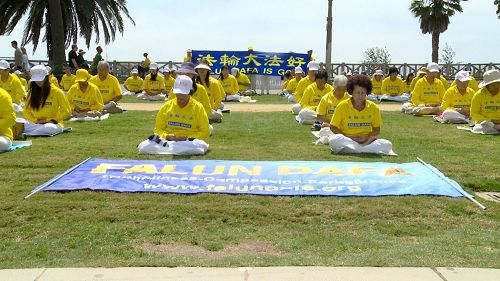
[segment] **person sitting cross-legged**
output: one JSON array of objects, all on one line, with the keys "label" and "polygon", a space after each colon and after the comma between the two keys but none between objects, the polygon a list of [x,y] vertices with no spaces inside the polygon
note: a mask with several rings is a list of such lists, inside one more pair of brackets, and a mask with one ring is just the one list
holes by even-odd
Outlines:
[{"label": "person sitting cross-legged", "polygon": [[473,89],[467,86],[471,79],[469,72],[465,71],[459,71],[455,77],[455,85],[450,87],[445,93],[441,106],[443,111],[442,118],[449,123],[468,123],[470,116],[470,108],[473,97],[475,93]]},{"label": "person sitting cross-legged", "polygon": [[346,87],[348,92],[351,94],[351,98],[340,103],[336,108],[330,123],[330,128],[334,135],[329,138],[329,144],[332,151],[336,153],[361,153],[388,154],[392,154],[392,143],[384,139],[379,139],[380,130],[382,125],[382,122],[380,110],[375,103],[366,99],[367,94],[371,92],[372,88],[371,82],[369,78],[363,75],[354,75],[349,80]]},{"label": "person sitting cross-legged", "polygon": [[124,93],[124,95],[136,95],[142,92],[143,80],[142,78],[138,76],[138,69],[134,68],[131,71],[131,76],[127,78],[127,79],[124,84],[124,88],[129,92]]},{"label": "person sitting cross-legged", "polygon": [[307,87],[302,97],[300,102],[301,110],[297,116],[296,115],[296,120],[301,124],[312,125],[315,121],[317,116],[316,109],[323,96],[328,94],[333,91],[333,87],[327,83],[328,78],[328,74],[326,70],[321,69],[316,72],[315,77],[315,82]]},{"label": "person sitting cross-legged", "polygon": [[436,115],[441,113],[441,102],[445,92],[445,88],[439,78],[439,65],[436,63],[429,63],[427,67],[427,75],[419,80],[416,84],[412,94],[411,101],[403,104],[401,111],[408,114],[419,115]]},{"label": "person sitting cross-legged", "polygon": [[158,69],[158,63],[152,62],[149,67],[151,72],[145,78],[143,84],[143,89],[142,93],[138,94],[137,97],[139,99],[155,101],[162,101],[166,99],[166,95],[163,93],[165,89],[164,78],[159,74]]},{"label": "person sitting cross-legged", "polygon": [[110,68],[108,62],[104,61],[99,61],[97,67],[97,75],[93,76],[89,79],[89,82],[95,85],[99,90],[102,97],[102,101],[104,105],[104,110],[108,113],[122,113],[123,109],[116,104],[122,99],[122,91],[121,87],[117,78],[110,73]]},{"label": "person sitting cross-legged", "polygon": [[317,116],[317,122],[321,128],[330,127],[330,122],[332,118],[336,108],[341,101],[348,100],[351,96],[346,92],[346,87],[348,80],[346,76],[342,75],[337,75],[333,81],[334,90],[322,97],[320,102],[316,110]]},{"label": "person sitting cross-legged", "polygon": [[382,87],[382,95],[379,100],[388,100],[392,101],[405,102],[409,100],[410,96],[408,93],[405,93],[406,87],[405,83],[399,76],[399,70],[395,67],[391,67],[389,70],[389,76],[383,80]]},{"label": "person sitting cross-legged", "polygon": [[97,86],[93,84],[88,82],[90,78],[90,75],[87,70],[83,69],[79,69],[76,73],[75,82],[76,84],[72,86],[68,92],[67,97],[69,103],[72,109],[72,117],[80,118],[85,117],[101,117],[104,106],[102,97]]},{"label": "person sitting cross-legged", "polygon": [[204,155],[208,150],[209,146],[206,142],[210,136],[209,123],[207,115],[203,106],[191,97],[196,91],[196,87],[191,77],[183,75],[179,75],[175,81],[172,93],[177,97],[166,102],[157,114],[155,126],[153,135],[138,145],[138,150],[140,154],[162,154],[185,155]]},{"label": "person sitting cross-legged", "polygon": [[298,84],[301,80],[303,77],[303,72],[302,68],[299,66],[295,68],[294,73],[294,78],[291,79],[288,83],[285,90],[284,91],[285,97],[287,98],[288,102],[292,102],[295,103],[296,101],[296,94],[295,94]]},{"label": "person sitting cross-legged", "polygon": [[377,69],[374,73],[372,79],[371,78],[372,86],[372,93],[368,94],[367,99],[376,102],[380,101],[380,99],[382,95],[382,86],[384,78],[384,73],[381,69]]},{"label": "person sitting cross-legged", "polygon": [[16,123],[16,116],[13,105],[11,96],[8,92],[1,88],[0,89],[0,151],[4,151],[9,150],[12,145],[13,137],[13,133],[12,128]]},{"label": "person sitting cross-legged", "polygon": [[312,61],[308,63],[307,68],[307,76],[303,78],[299,81],[295,91],[295,100],[296,104],[293,105],[291,109],[293,114],[296,115],[302,110],[301,104],[300,103],[304,93],[307,87],[314,83],[316,74],[320,67],[318,62],[314,61]]},{"label": "person sitting cross-legged", "polygon": [[500,70],[490,70],[484,73],[483,78],[484,80],[479,85],[480,90],[473,96],[471,107],[471,116],[476,124],[472,130],[485,133],[500,133]]}]

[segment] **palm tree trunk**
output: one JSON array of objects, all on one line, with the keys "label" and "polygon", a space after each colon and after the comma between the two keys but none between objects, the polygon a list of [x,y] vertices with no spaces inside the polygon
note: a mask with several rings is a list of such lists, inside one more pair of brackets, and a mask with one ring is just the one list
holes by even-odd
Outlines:
[{"label": "palm tree trunk", "polygon": [[433,32],[432,35],[432,62],[438,63],[439,59],[439,45],[440,33],[438,32]]},{"label": "palm tree trunk", "polygon": [[50,34],[47,35],[51,37],[51,54],[53,59],[52,63],[56,66],[61,66],[61,68],[65,61],[64,30],[62,16],[62,12],[61,7],[60,0],[48,0],[48,9],[50,29]]}]

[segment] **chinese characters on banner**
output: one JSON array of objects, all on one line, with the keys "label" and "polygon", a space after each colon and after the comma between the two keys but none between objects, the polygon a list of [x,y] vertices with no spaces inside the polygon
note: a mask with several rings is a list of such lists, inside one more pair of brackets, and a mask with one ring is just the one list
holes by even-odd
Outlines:
[{"label": "chinese characters on banner", "polygon": [[301,67],[305,72],[310,59],[307,54],[289,53],[278,53],[247,51],[216,51],[194,50],[193,49],[192,62],[196,64],[202,59],[206,60],[211,68],[213,74],[220,74],[221,67],[225,65],[230,69],[234,67],[238,68],[242,73],[258,75],[283,76],[286,70],[292,70],[296,67]]}]

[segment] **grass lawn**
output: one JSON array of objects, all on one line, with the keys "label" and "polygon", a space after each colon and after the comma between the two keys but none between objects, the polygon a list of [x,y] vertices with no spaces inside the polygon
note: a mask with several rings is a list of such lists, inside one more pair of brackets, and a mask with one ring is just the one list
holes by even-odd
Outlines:
[{"label": "grass lawn", "polygon": [[[467,200],[435,197],[338,198],[332,197],[276,197],[220,195],[209,194],[190,196],[159,194],[127,194],[87,191],[63,193],[41,192],[27,200],[22,200],[33,188],[88,157],[116,159],[188,159],[183,157],[137,155],[136,145],[151,134],[156,112],[130,112],[99,123],[72,123],[73,132],[55,137],[33,139],[33,147],[0,155],[2,178],[0,182],[0,268],[65,267],[95,266],[100,267],[147,266],[261,266],[284,265],[365,266],[500,267],[500,203],[484,202],[489,208],[483,211]],[[357,156],[340,156],[331,154],[327,146],[313,146],[308,126],[299,126],[288,112],[273,113],[233,113],[225,115],[223,124],[215,124],[215,136],[210,140],[211,150],[206,156],[192,159],[265,160],[312,160],[414,162],[418,156],[436,167],[471,191],[500,191],[499,136],[479,136],[434,122],[430,118],[406,116],[396,112],[383,112],[382,137],[391,140],[399,157]],[[199,246],[211,252],[250,241],[258,241],[274,247],[279,254],[241,255],[213,258],[195,258],[147,251],[143,245],[177,244]],[[282,97],[264,97],[269,100]]]}]

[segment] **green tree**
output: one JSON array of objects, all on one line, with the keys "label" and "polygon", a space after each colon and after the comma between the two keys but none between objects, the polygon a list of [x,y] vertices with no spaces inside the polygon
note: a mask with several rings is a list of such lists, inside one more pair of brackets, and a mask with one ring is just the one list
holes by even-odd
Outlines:
[{"label": "green tree", "polygon": [[452,47],[447,44],[446,44],[441,53],[441,60],[440,58],[441,63],[446,65],[455,63],[454,62],[454,59],[456,55],[456,53],[453,49]]},{"label": "green tree", "polygon": [[124,28],[123,13],[135,26],[135,23],[129,14],[125,0],[50,0],[46,1],[40,0],[0,0],[0,10],[4,16],[0,24],[0,35],[9,35],[26,15],[22,45],[32,42],[35,51],[41,39],[46,42],[49,60],[56,66],[61,66],[65,61],[65,51],[80,35],[85,41],[88,48],[95,32],[95,43],[99,42],[102,33],[106,45],[114,40],[117,31],[123,34]]},{"label": "green tree", "polygon": [[440,34],[446,31],[450,22],[450,18],[457,12],[463,12],[462,8],[460,4],[460,0],[413,0],[411,4],[410,9],[414,16],[420,20],[420,27],[423,34],[427,34],[428,33],[432,35],[432,62],[438,62],[439,58],[439,46]]},{"label": "green tree", "polygon": [[363,55],[364,59],[362,63],[366,66],[369,72],[370,73],[374,73],[375,70],[379,68],[387,72],[388,66],[391,62],[390,54],[389,53],[386,47],[382,48],[378,47],[373,47],[364,51]]}]

